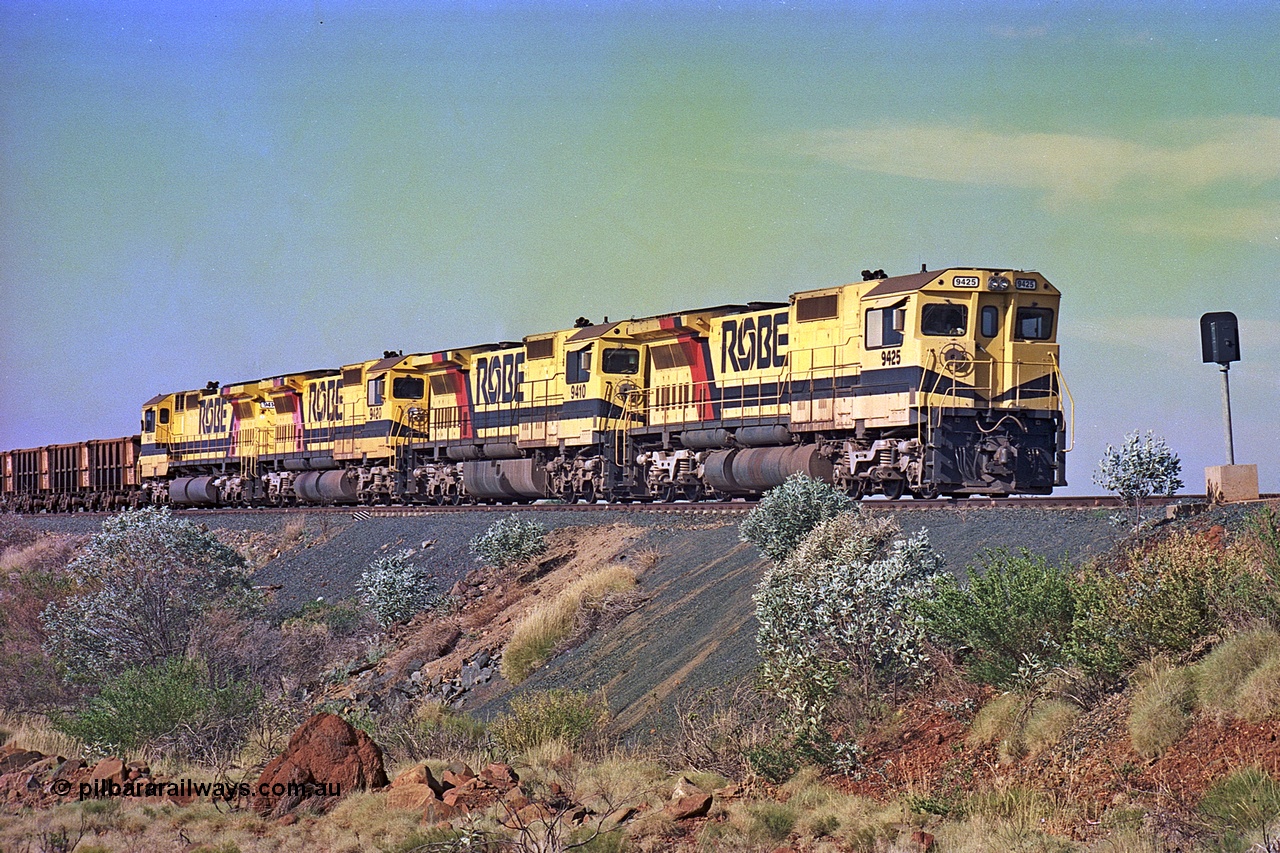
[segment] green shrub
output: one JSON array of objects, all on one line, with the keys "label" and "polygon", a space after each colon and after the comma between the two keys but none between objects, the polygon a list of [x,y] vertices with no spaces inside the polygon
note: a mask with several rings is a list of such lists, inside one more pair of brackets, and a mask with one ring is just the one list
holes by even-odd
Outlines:
[{"label": "green shrub", "polygon": [[1280,577],[1280,511],[1270,506],[1265,505],[1246,517],[1245,527],[1249,534],[1264,570],[1272,578]]},{"label": "green shrub", "polygon": [[1249,767],[1235,772],[1221,779],[1206,792],[1198,808],[1215,834],[1216,849],[1245,851],[1248,847],[1248,835],[1269,826],[1274,833],[1276,824],[1280,819],[1280,783],[1259,768]]},{"label": "green shrub", "polygon": [[1182,532],[1126,553],[1113,568],[1096,565],[1078,580],[1075,591],[1076,608],[1067,652],[1087,673],[1114,677],[1133,663],[1165,653],[1175,656],[1189,651],[1201,639],[1223,628],[1223,612],[1232,602],[1233,591],[1249,570],[1238,554],[1203,536]]},{"label": "green shrub", "polygon": [[784,484],[768,491],[740,525],[741,540],[754,545],[774,563],[781,563],[820,522],[856,509],[856,504],[847,496],[825,482],[798,473],[792,475]]},{"label": "green shrub", "polygon": [[342,638],[357,634],[368,625],[368,609],[355,598],[348,598],[336,602],[314,601],[306,603],[291,617],[283,622],[282,628],[297,628],[308,625],[325,626],[333,636]]},{"label": "green shrub", "polygon": [[796,774],[800,767],[792,740],[778,736],[766,743],[757,744],[749,747],[744,751],[744,759],[753,772],[768,781],[776,784],[784,782]]},{"label": "green shrub", "polygon": [[763,577],[754,596],[762,684],[789,708],[789,724],[795,731],[812,733],[824,723],[829,702],[842,680],[855,675],[864,692],[875,685],[915,680],[928,672],[928,660],[921,647],[921,627],[908,610],[908,601],[919,598],[942,570],[942,558],[930,547],[925,531],[904,540],[896,538],[900,528],[890,519],[878,520],[848,512],[819,523],[783,564],[772,568]]},{"label": "green shrub", "polygon": [[545,552],[547,546],[545,539],[547,531],[544,525],[534,521],[523,519],[514,513],[508,517],[496,521],[482,534],[473,539],[470,544],[471,550],[482,558],[487,565],[501,569],[520,565]]},{"label": "green shrub", "polygon": [[1280,634],[1268,627],[1240,633],[1222,642],[1194,667],[1193,672],[1196,693],[1202,707],[1222,715],[1234,714],[1237,693],[1254,672],[1269,658],[1280,654]]},{"label": "green shrub", "polygon": [[928,633],[953,649],[972,651],[965,668],[968,677],[978,683],[1009,687],[1029,654],[1052,666],[1062,660],[1061,649],[1070,634],[1075,607],[1072,579],[1067,572],[1026,551],[1016,555],[1003,550],[987,553],[982,570],[971,574],[965,584],[948,574],[939,578],[929,596],[913,600],[910,607],[921,617]]},{"label": "green shrub", "polygon": [[448,601],[429,571],[410,562],[410,551],[401,551],[397,553],[377,558],[366,568],[357,584],[365,604],[383,627],[406,621],[422,611],[445,609]]},{"label": "green shrub", "polygon": [[207,670],[201,662],[175,658],[150,667],[129,670],[105,682],[99,694],[90,700],[84,710],[59,722],[58,728],[68,734],[112,751],[121,752],[152,746],[162,741],[177,741],[180,729],[197,738],[229,739],[235,743],[211,744],[203,741],[204,746],[231,748],[239,742],[244,725],[260,701],[258,692],[237,682],[220,687],[209,686]]},{"label": "green shrub", "polygon": [[488,742],[488,729],[485,723],[463,712],[450,709],[436,703],[428,702],[418,706],[407,718],[395,720],[384,715],[379,718],[379,727],[373,738],[396,757],[418,762],[428,759],[465,760]]},{"label": "green shrub", "polygon": [[519,753],[552,741],[561,741],[571,748],[588,745],[591,740],[599,736],[610,718],[610,713],[603,695],[569,690],[555,689],[525,694],[512,699],[509,713],[498,718],[489,728],[496,745],[509,752]]},{"label": "green shrub", "polygon": [[1133,749],[1140,755],[1147,758],[1157,756],[1180,739],[1190,727],[1195,696],[1190,670],[1173,666],[1167,660],[1157,659],[1141,669],[1138,679],[1141,683],[1132,700],[1128,728]]}]

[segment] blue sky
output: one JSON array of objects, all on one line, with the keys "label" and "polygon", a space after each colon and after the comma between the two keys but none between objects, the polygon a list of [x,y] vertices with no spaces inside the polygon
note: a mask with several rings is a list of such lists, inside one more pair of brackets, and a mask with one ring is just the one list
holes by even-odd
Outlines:
[{"label": "blue sky", "polygon": [[1241,317],[1244,360],[1232,369],[1237,461],[1258,463],[1264,490],[1279,491],[1280,350],[1280,11],[1272,4],[964,3],[412,3],[132,4],[35,2],[0,7],[0,446],[19,447],[135,432],[141,402],[158,392],[357,361],[389,349],[430,350],[561,328],[578,316],[634,316],[708,304],[785,298],[792,291],[852,281],[866,266],[901,273],[952,264],[1037,268],[1063,291],[1062,355],[1078,408],[1071,492],[1095,492],[1088,478],[1104,448],[1134,429],[1157,431],[1182,455],[1188,490],[1201,491],[1201,469],[1223,458],[1218,369],[1199,363],[1198,316],[1229,309]]}]

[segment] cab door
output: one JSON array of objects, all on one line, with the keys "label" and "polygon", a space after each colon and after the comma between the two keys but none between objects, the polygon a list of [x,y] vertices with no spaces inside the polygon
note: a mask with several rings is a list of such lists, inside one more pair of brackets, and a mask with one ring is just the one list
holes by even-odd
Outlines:
[{"label": "cab door", "polygon": [[992,404],[998,400],[1005,388],[1005,372],[1007,357],[1005,343],[1008,337],[1007,331],[1010,322],[1008,297],[998,293],[984,293],[979,296],[976,329],[975,376],[974,382],[977,395]]}]

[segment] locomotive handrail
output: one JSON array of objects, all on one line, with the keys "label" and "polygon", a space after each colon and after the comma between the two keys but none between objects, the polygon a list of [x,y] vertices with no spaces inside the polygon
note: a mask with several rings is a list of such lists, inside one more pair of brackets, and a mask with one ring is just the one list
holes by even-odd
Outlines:
[{"label": "locomotive handrail", "polygon": [[[1058,386],[1065,395],[1070,405],[1070,426],[1067,446],[1064,452],[1069,452],[1074,448],[1075,430],[1075,406],[1074,401],[1061,369],[1056,352],[1051,352],[1050,355],[1055,376]],[[1059,393],[1059,405],[1063,394]]]}]

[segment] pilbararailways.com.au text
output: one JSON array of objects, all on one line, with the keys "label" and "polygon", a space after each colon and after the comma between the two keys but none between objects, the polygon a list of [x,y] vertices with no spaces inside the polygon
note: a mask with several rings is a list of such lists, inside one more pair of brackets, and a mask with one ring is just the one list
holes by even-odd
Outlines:
[{"label": "pilbararailways.com.au text", "polygon": [[[184,779],[172,782],[132,781],[123,783],[107,780],[78,783],[78,800],[118,797],[149,797],[156,796],[205,798],[229,801],[253,795],[275,797],[320,797],[341,796],[341,784],[312,782],[264,783],[254,786],[247,783],[199,782]],[[67,780],[59,780],[65,789],[54,793],[65,795],[71,793],[71,783]]]}]

